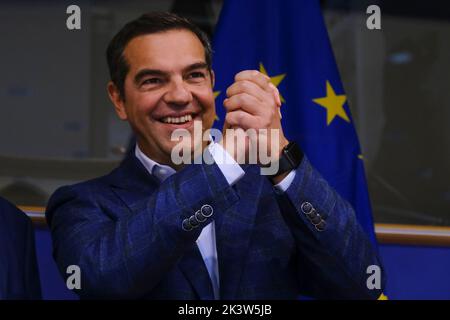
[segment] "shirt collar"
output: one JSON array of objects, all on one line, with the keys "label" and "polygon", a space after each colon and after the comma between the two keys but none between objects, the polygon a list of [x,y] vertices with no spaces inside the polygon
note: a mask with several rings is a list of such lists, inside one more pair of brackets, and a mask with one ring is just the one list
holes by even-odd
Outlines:
[{"label": "shirt collar", "polygon": [[136,143],[135,151],[135,155],[138,159],[144,166],[148,172],[156,177],[159,181],[163,181],[167,178],[177,172],[174,169],[169,166],[160,164],[150,158],[144,154],[137,144]]}]

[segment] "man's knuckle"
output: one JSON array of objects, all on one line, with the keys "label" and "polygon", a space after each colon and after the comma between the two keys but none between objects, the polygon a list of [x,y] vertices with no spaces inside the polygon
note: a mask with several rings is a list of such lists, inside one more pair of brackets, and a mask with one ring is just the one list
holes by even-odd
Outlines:
[{"label": "man's knuckle", "polygon": [[239,95],[235,95],[234,98],[233,96],[235,104],[237,105],[241,105],[243,102],[243,98],[242,94],[237,94]]},{"label": "man's knuckle", "polygon": [[240,85],[241,85],[241,88],[244,89],[242,90],[246,92],[250,90],[251,89],[251,85],[250,81],[246,80],[243,80]]},{"label": "man's knuckle", "polygon": [[237,122],[236,121],[234,118],[233,114],[230,113],[226,115],[225,120],[225,121],[231,125],[233,125]]},{"label": "man's knuckle", "polygon": [[243,112],[238,112],[236,116],[237,120],[236,118],[238,124],[241,124],[242,123],[244,119],[244,115]]},{"label": "man's knuckle", "polygon": [[250,94],[246,93],[242,93],[240,96],[240,101],[241,105],[247,105],[251,104],[252,100],[252,96]]}]

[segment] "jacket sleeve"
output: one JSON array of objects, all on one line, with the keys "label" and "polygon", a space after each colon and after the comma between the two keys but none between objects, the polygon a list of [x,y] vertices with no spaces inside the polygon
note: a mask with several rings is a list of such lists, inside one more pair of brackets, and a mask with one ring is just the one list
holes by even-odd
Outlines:
[{"label": "jacket sleeve", "polygon": [[[385,278],[381,263],[376,250],[357,221],[354,211],[349,203],[338,195],[311,165],[305,156],[289,188],[281,195],[277,196],[279,206],[296,242],[298,254],[298,271],[299,285],[303,294],[313,297],[329,299],[375,299],[380,296],[384,287]],[[367,280],[371,274],[367,274],[367,268],[373,265],[378,266],[381,271],[380,288],[368,289]]]},{"label": "jacket sleeve", "polygon": [[[26,214],[9,202],[0,198],[0,239],[3,243],[0,246],[0,252],[2,252],[2,264],[0,264],[0,272],[3,271],[7,274],[1,276],[8,277],[4,287],[5,292],[0,292],[0,296],[9,299],[32,300],[41,300],[41,289],[35,245],[35,235],[31,219]],[[2,271],[2,265],[7,267]]]},{"label": "jacket sleeve", "polygon": [[[78,265],[81,272],[81,289],[76,292],[83,298],[138,298],[150,291],[177,262],[185,252],[193,246],[203,227],[210,223],[216,214],[221,214],[239,200],[237,194],[229,185],[217,165],[198,164],[188,166],[166,180],[147,198],[137,201],[131,209],[119,201],[110,188],[93,184],[88,186],[62,187],[50,199],[47,209],[47,220],[51,228],[54,245],[54,256],[61,273],[67,277],[66,270],[69,265]],[[184,220],[191,218],[205,205],[210,205],[213,210],[212,215],[206,218],[191,230],[187,231],[182,226]],[[119,210],[125,211],[118,215]]]},{"label": "jacket sleeve", "polygon": [[32,223],[29,218],[27,222],[26,232],[27,236],[26,241],[26,245],[24,261],[25,261],[24,271],[26,298],[32,300],[42,300],[40,278],[36,253],[35,240],[35,235]]}]

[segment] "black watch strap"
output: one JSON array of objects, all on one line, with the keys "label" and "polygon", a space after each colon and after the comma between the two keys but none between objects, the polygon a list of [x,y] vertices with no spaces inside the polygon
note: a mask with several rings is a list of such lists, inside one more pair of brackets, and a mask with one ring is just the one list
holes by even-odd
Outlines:
[{"label": "black watch strap", "polygon": [[279,166],[278,171],[274,174],[269,177],[274,177],[279,175],[290,171],[297,168],[300,164],[303,159],[303,153],[300,148],[296,142],[290,142],[287,146],[283,148],[281,156],[279,160]]}]

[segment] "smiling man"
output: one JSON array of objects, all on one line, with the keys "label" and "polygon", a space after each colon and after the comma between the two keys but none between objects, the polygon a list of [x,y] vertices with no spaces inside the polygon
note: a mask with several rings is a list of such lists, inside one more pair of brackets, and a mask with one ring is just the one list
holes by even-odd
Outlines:
[{"label": "smiling man", "polygon": [[[112,74],[113,80],[108,86],[108,91],[120,118],[129,122],[136,134],[139,147],[144,154],[150,155],[153,160],[159,163],[170,165],[171,161],[171,151],[178,141],[171,141],[172,132],[176,129],[186,129],[193,135],[194,121],[202,121],[204,128],[211,128],[215,117],[214,98],[212,88],[214,74],[211,70],[211,61],[206,61],[204,49],[201,41],[193,32],[185,29],[175,29],[162,32],[141,35],[131,39],[122,54],[123,60],[115,56],[116,52],[111,47],[109,60],[118,58],[119,70],[128,69],[127,76],[122,80],[123,74]],[[115,85],[123,81],[123,89]],[[206,38],[202,40],[206,43]]]},{"label": "smiling man", "polygon": [[[52,231],[55,259],[63,275],[68,265],[78,265],[81,269],[81,289],[76,291],[82,298],[220,299],[295,299],[300,294],[321,298],[378,298],[383,288],[367,289],[367,267],[380,264],[376,252],[356,220],[353,210],[316,172],[295,142],[289,142],[283,133],[278,110],[280,103],[278,93],[267,76],[253,70],[244,70],[236,75],[235,82],[228,89],[224,107],[227,111],[224,130],[232,127],[240,133],[232,139],[250,139],[243,131],[251,129],[261,132],[275,130],[275,139],[269,139],[267,134],[257,135],[257,142],[266,144],[272,157],[279,165],[278,171],[270,176],[260,175],[260,165],[241,164],[240,151],[247,160],[251,148],[244,142],[239,149],[226,135],[220,142],[194,140],[194,123],[201,123],[204,131],[211,128],[215,115],[213,90],[214,74],[211,68],[211,49],[208,39],[198,28],[187,20],[168,13],[146,14],[124,26],[111,41],[107,51],[111,80],[108,86],[108,93],[119,117],[130,124],[137,138],[136,150],[126,158],[118,168],[106,176],[57,190],[48,203],[47,219]],[[192,154],[197,147],[203,150],[213,159],[213,163],[176,165],[170,155],[178,142],[170,139],[176,129],[184,129],[191,133]]]}]

